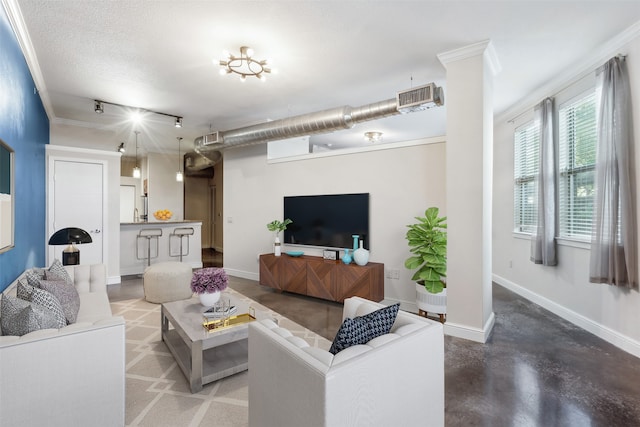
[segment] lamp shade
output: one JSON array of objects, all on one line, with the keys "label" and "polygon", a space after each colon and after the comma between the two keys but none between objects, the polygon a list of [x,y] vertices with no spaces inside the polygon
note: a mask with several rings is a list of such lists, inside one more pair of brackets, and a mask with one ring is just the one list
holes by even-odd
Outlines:
[{"label": "lamp shade", "polygon": [[64,228],[57,231],[51,236],[48,242],[49,245],[58,245],[77,244],[92,243],[92,239],[90,235],[85,230],[78,228],[72,227]]}]

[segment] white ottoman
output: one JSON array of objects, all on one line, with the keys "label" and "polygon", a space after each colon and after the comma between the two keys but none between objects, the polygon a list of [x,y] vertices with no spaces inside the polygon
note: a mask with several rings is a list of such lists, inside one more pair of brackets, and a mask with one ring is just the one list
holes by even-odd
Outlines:
[{"label": "white ottoman", "polygon": [[190,265],[180,262],[162,262],[150,266],[145,269],[143,277],[143,285],[145,298],[148,302],[157,303],[161,303],[191,298],[192,294],[190,285],[192,274],[192,269]]}]

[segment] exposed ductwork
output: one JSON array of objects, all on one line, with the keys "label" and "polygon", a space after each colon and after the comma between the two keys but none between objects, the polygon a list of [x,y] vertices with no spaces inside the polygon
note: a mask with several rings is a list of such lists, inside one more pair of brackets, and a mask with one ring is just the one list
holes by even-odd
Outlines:
[{"label": "exposed ductwork", "polygon": [[[344,106],[273,121],[222,132],[215,132],[195,139],[195,151],[215,164],[222,158],[221,152],[226,149],[251,145],[301,136],[323,133],[352,128],[357,123],[374,120],[403,113],[443,105],[443,99],[442,88],[436,87],[434,83],[401,92],[394,98],[358,107]],[[404,99],[410,99],[412,109],[407,109],[402,103]]]}]

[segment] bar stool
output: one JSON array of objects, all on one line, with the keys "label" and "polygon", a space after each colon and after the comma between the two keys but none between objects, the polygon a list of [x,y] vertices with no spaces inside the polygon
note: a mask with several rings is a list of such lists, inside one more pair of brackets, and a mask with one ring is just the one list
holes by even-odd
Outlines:
[{"label": "bar stool", "polygon": [[[191,227],[181,227],[179,228],[175,228],[173,232],[169,235],[169,254],[171,257],[175,257],[179,256],[179,261],[182,262],[184,256],[189,256],[189,236],[194,234],[194,229]],[[174,256],[172,249],[172,242],[173,238],[178,238],[180,243],[179,248],[179,254]],[[186,237],[187,241],[187,252],[183,254],[183,238]]]},{"label": "bar stool", "polygon": [[[162,235],[162,229],[157,228],[150,228],[148,229],[141,229],[138,234],[136,240],[136,256],[138,260],[147,260],[147,267],[150,266],[150,260],[158,257],[158,237]],[[140,257],[140,245],[139,243],[141,239],[146,242],[146,247],[147,257]],[[155,256],[152,257],[151,255],[152,239],[155,243]]]}]

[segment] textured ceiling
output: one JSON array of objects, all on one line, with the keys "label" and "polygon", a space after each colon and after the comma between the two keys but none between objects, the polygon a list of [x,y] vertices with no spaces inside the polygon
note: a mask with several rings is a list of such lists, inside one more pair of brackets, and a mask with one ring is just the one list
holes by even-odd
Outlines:
[{"label": "textured ceiling", "polygon": [[[395,97],[395,92],[434,81],[446,89],[445,71],[436,54],[491,38],[502,70],[495,80],[494,111],[498,114],[571,67],[595,49],[640,20],[640,2],[636,1],[203,1],[167,1],[5,0],[16,4],[26,26],[42,77],[39,87],[52,122],[106,130],[113,133],[113,145],[95,148],[112,150],[121,139],[131,144],[133,127],[124,120],[122,109],[106,106],[104,115],[93,114],[93,98],[183,116],[185,127],[178,131],[171,126],[172,119],[154,115],[142,130],[158,151],[175,148],[177,135],[187,143],[211,129],[224,131],[257,123],[345,105],[357,106]],[[314,144],[363,145],[362,134],[369,130],[381,130],[387,143],[445,134],[445,107],[358,125],[352,130],[311,137]],[[214,62],[225,48],[235,54],[243,44],[254,48],[256,58],[272,58],[279,74],[270,75],[265,83],[252,78],[243,83],[236,76],[220,76]]]}]

